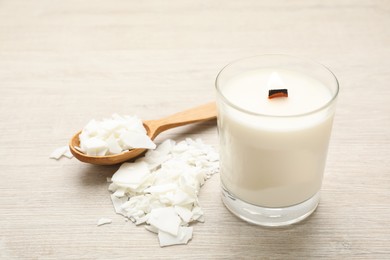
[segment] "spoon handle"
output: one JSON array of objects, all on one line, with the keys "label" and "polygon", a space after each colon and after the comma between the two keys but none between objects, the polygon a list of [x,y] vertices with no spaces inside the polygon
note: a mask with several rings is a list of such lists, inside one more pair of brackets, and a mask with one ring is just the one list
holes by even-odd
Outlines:
[{"label": "spoon handle", "polygon": [[177,113],[161,119],[156,120],[152,120],[147,122],[151,131],[154,132],[152,138],[153,139],[160,133],[166,130],[177,127],[198,122],[214,119],[217,117],[217,111],[215,101],[207,104],[203,105],[187,110]]}]

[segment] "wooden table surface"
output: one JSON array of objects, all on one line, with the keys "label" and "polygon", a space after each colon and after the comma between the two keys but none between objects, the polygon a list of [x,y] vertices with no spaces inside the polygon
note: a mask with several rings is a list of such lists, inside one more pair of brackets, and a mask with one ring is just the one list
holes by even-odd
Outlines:
[{"label": "wooden table surface", "polygon": [[[295,259],[323,257],[329,259],[390,259],[390,2],[377,0],[218,1],[169,0],[165,1],[53,0],[1,0],[0,8],[0,259],[7,259]],[[214,100],[214,80],[219,70],[231,60],[263,53],[285,53],[314,59],[330,67],[338,77],[341,88],[322,192],[322,200],[316,212],[304,222],[286,228],[270,229],[248,224],[231,215],[221,202],[218,173],[201,190],[200,201],[205,213],[205,223],[194,225],[194,237],[188,245],[160,248],[156,236],[115,214],[107,190],[106,178],[112,175],[119,166],[94,166],[81,163],[75,159],[52,160],[47,157],[57,147],[66,145],[71,136],[91,119],[109,116],[113,113],[137,115],[145,119],[153,119]],[[171,138],[178,140],[188,137],[199,137],[218,148],[216,123],[211,122],[166,132],[159,139]],[[99,227],[95,224],[100,217],[113,218],[112,224]]]}]

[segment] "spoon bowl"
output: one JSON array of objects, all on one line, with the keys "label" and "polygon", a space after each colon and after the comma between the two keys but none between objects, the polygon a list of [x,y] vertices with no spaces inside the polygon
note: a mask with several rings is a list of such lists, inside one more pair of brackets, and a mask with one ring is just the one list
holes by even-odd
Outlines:
[{"label": "spoon bowl", "polygon": [[[197,107],[160,119],[143,121],[143,124],[149,137],[153,140],[162,132],[172,128],[181,126],[193,123],[205,121],[217,118],[217,112],[215,103],[213,102]],[[100,156],[93,156],[85,154],[77,149],[76,149],[80,144],[79,136],[81,132],[81,130],[70,139],[69,146],[70,150],[74,157],[83,162],[98,165],[115,165],[138,157],[144,154],[148,149],[138,148],[125,151],[119,154]]]}]

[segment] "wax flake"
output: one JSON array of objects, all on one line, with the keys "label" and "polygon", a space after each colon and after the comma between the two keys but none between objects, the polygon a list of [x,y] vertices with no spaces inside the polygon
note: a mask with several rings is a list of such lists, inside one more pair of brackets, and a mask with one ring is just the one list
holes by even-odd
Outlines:
[{"label": "wax flake", "polygon": [[190,239],[192,239],[193,227],[180,227],[178,233],[178,235],[174,236],[168,233],[167,233],[160,230],[159,229],[158,236],[160,242],[160,246],[163,247],[167,246],[183,244],[187,244]]},{"label": "wax flake", "polygon": [[198,196],[201,187],[214,173],[218,172],[219,166],[218,155],[213,148],[203,143],[200,139],[194,140],[188,138],[176,144],[173,140],[167,140],[161,144],[154,150],[149,150],[144,157],[137,160],[133,163],[124,163],[112,177],[109,189],[112,193],[111,197],[116,213],[125,216],[136,225],[144,225],[146,229],[158,235],[161,247],[176,244],[186,244],[192,237],[192,228],[187,227],[193,222],[204,222],[203,212],[199,205]]},{"label": "wax flake", "polygon": [[143,215],[143,216],[138,218],[137,220],[136,218],[135,225],[139,226],[137,225],[143,224],[148,222],[150,215],[151,214],[146,214],[148,215]]},{"label": "wax flake", "polygon": [[166,140],[157,147],[156,150],[152,151],[153,150],[147,152],[146,157],[147,157],[149,152],[150,155],[153,154],[154,151],[159,152],[162,154],[169,154],[174,146],[175,146],[176,142],[172,140],[168,139],[169,140]]},{"label": "wax flake", "polygon": [[[98,156],[99,153],[102,154],[102,152],[107,150],[108,148],[107,143],[104,141],[96,137],[91,137],[93,138],[87,139],[81,144],[82,149],[84,150],[86,154],[93,156]],[[82,140],[82,136],[80,136],[81,141]]]},{"label": "wax flake", "polygon": [[149,169],[146,163],[144,162],[138,162],[134,163],[123,163],[118,170],[112,177],[112,181],[119,186],[130,188],[131,190],[135,190],[146,180],[150,173]]},{"label": "wax flake", "polygon": [[166,193],[170,191],[176,191],[178,189],[177,184],[173,183],[166,183],[168,184],[156,185],[151,186],[143,191],[146,193]]},{"label": "wax flake", "polygon": [[49,158],[58,160],[59,159],[63,156],[64,156],[70,159],[70,158],[74,157],[73,156],[70,151],[69,146],[64,146],[57,148],[50,154]]},{"label": "wax flake", "polygon": [[173,207],[164,207],[164,208],[160,208],[154,209],[151,211],[150,216],[147,223],[153,226],[159,230],[170,234],[177,237],[181,221],[180,217],[179,217]]},{"label": "wax flake", "polygon": [[121,198],[125,196],[126,189],[124,188],[119,188],[114,192],[113,196],[118,197],[116,198]]},{"label": "wax flake", "polygon": [[99,226],[112,223],[112,220],[109,218],[100,218],[97,223],[97,226]]},{"label": "wax flake", "polygon": [[108,188],[109,191],[114,192],[120,187],[114,183],[113,184],[111,179],[111,182]]},{"label": "wax flake", "polygon": [[174,147],[172,148],[171,152],[174,153],[181,153],[187,151],[189,149],[188,144],[186,141],[183,141],[179,143]]},{"label": "wax flake", "polygon": [[194,203],[196,200],[196,195],[190,194],[184,191],[179,189],[174,194],[174,196],[172,202],[173,205],[186,205]]},{"label": "wax flake", "polygon": [[123,150],[121,146],[120,146],[118,141],[112,133],[109,138],[106,141],[109,153],[110,154],[118,154],[122,152]]},{"label": "wax flake", "polygon": [[127,203],[128,198],[126,197],[122,197],[118,198],[115,194],[111,194],[111,200],[114,207],[116,213],[121,215],[126,216],[126,211],[120,206],[123,205],[126,201]]},{"label": "wax flake", "polygon": [[77,146],[73,147],[80,152],[82,152],[84,151],[80,148],[82,147]]},{"label": "wax flake", "polygon": [[67,146],[66,152],[62,155],[66,157],[69,159],[73,158],[73,155],[70,150],[69,146]]},{"label": "wax flake", "polygon": [[126,147],[130,149],[137,148],[139,148],[154,149],[156,146],[150,139],[146,134],[134,131],[129,131],[121,134],[120,138],[122,143]]},{"label": "wax flake", "polygon": [[199,206],[197,206],[193,208],[192,213],[193,214],[192,219],[193,221],[204,222],[203,215],[204,214],[202,210]]},{"label": "wax flake", "polygon": [[174,208],[176,212],[182,219],[185,223],[189,223],[190,222],[193,215],[192,211],[185,207],[180,206],[176,205]]},{"label": "wax flake", "polygon": [[144,225],[145,229],[153,233],[158,234],[159,232],[159,230],[153,226],[149,225],[145,225],[145,227]]},{"label": "wax flake", "polygon": [[170,140],[166,140],[161,144],[154,150],[148,150],[144,157],[137,160],[138,161],[143,161],[147,163],[149,167],[150,170],[154,170],[158,167],[163,163],[171,158],[170,150],[174,144],[174,142]]}]

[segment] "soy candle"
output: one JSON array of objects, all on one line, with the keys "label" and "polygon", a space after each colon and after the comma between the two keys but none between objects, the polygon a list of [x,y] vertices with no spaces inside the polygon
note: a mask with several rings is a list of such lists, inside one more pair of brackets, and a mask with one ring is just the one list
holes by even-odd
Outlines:
[{"label": "soy candle", "polygon": [[[252,223],[268,226],[279,226],[291,224],[300,221],[312,213],[318,205],[321,185],[324,171],[338,88],[337,80],[331,72],[323,66],[311,61],[283,55],[264,55],[237,61],[226,66],[219,74],[216,81],[217,93],[218,123],[220,146],[220,158],[222,197],[225,204],[234,214]],[[283,95],[272,96],[270,90],[284,89]]]}]

